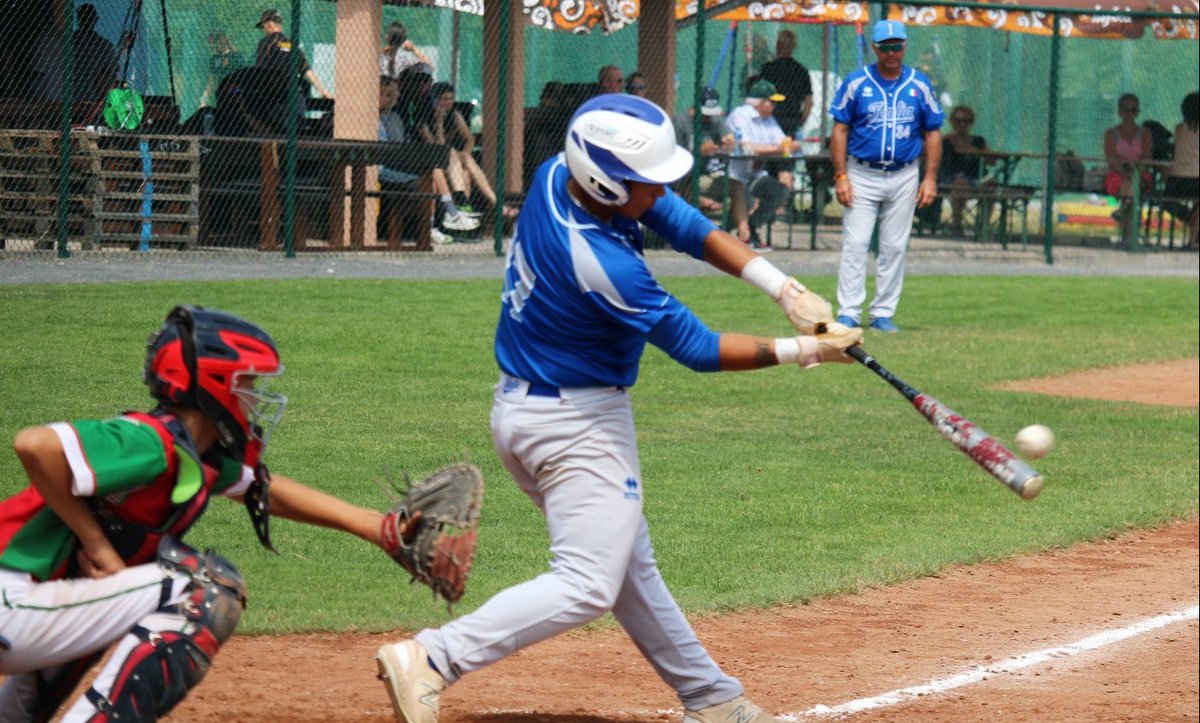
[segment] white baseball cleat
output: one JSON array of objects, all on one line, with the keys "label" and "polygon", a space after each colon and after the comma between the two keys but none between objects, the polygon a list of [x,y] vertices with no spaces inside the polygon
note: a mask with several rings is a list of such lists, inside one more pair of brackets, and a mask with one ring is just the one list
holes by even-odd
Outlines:
[{"label": "white baseball cleat", "polygon": [[743,696],[738,697],[724,703],[706,708],[698,711],[686,709],[683,719],[683,723],[770,723],[780,720],[767,714],[759,707]]},{"label": "white baseball cleat", "polygon": [[445,217],[441,225],[445,229],[451,231],[471,231],[476,229],[480,226],[480,222],[478,218],[473,218],[463,213],[459,213],[452,217]]},{"label": "white baseball cleat", "polygon": [[385,645],[378,650],[376,657],[380,678],[386,686],[397,721],[401,723],[436,723],[439,718],[439,693],[447,687],[445,679],[429,665],[427,653],[417,641],[409,640],[400,643]]}]

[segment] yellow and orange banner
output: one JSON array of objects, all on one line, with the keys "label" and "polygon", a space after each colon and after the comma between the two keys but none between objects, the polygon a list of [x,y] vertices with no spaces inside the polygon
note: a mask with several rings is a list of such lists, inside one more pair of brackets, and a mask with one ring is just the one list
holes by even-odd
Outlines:
[{"label": "yellow and orange banner", "polygon": [[[536,27],[573,33],[614,32],[635,22],[639,18],[641,0],[524,0],[522,10],[526,22]],[[868,19],[868,3],[849,0],[805,0],[801,2],[749,2],[708,19],[723,21],[761,21],[795,23],[833,23],[842,24],[865,23]],[[484,14],[485,0],[433,0],[432,5],[478,15]],[[675,0],[675,18],[681,20],[694,16],[699,8],[699,0]],[[723,4],[723,0],[704,0],[706,8],[713,8]]]},{"label": "yellow and orange banner", "polygon": [[[711,19],[726,21],[762,21],[796,23],[831,23],[842,24],[865,23],[868,19],[868,7],[866,2],[856,2],[837,0],[808,0],[804,2],[751,2],[718,15]],[[676,19],[683,19],[696,13],[697,2],[693,0],[676,0]],[[710,7],[720,3],[710,1],[705,4]]]},{"label": "yellow and orange banner", "polygon": [[[1191,19],[1133,17],[1121,14],[1103,14],[1103,6],[1091,0],[1061,0],[1052,6],[1063,10],[1060,19],[1060,36],[1065,37],[1079,37],[1105,39],[1139,39],[1148,31],[1154,38],[1197,40],[1197,20]],[[889,4],[887,18],[921,26],[943,25],[982,28],[1048,36],[1053,33],[1053,18],[1050,13],[1024,10],[1007,3],[998,3],[986,9],[970,7],[924,6]],[[1149,12],[1170,10],[1180,14],[1200,12],[1200,1],[1186,0],[1171,3],[1165,8],[1154,0],[1135,0],[1111,9],[1118,11],[1142,11]]]}]

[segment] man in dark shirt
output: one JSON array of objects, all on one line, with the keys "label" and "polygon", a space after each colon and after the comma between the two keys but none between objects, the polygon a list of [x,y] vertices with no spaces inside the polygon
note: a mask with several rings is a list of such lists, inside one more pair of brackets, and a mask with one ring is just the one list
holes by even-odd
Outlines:
[{"label": "man in dark shirt", "polygon": [[98,13],[94,5],[87,3],[79,6],[77,11],[78,27],[74,35],[74,95],[77,100],[86,100],[90,101],[102,99],[113,88],[117,81],[117,59],[112,43],[94,31],[99,19]]},{"label": "man in dark shirt", "polygon": [[808,69],[792,58],[795,46],[795,36],[793,32],[785,29],[779,32],[776,39],[776,58],[763,66],[760,73],[761,77],[772,82],[778,91],[785,96],[785,100],[776,105],[774,115],[784,133],[790,137],[794,136],[795,131],[803,126],[811,110],[813,98],[811,81]]},{"label": "man in dark shirt", "polygon": [[[774,116],[785,135],[790,138],[795,137],[796,131],[802,127],[811,110],[812,102],[812,91],[811,80],[807,68],[792,58],[795,45],[795,34],[787,29],[779,31],[776,40],[776,58],[762,66],[760,77],[770,81],[786,99],[775,105]],[[768,172],[787,184],[787,179],[780,176],[785,173],[790,174],[795,164],[789,159],[769,159],[765,165]]]},{"label": "man in dark shirt", "polygon": [[[265,34],[257,46],[255,66],[279,71],[286,75],[290,67],[293,43],[282,31],[282,17],[275,8],[264,10],[256,26]],[[305,98],[308,94],[308,85],[311,84],[323,98],[329,99],[333,96],[324,88],[319,79],[309,66],[303,53],[297,46],[295,50],[299,55],[299,75],[297,79],[300,88],[298,114],[304,115],[306,108]]]},{"label": "man in dark shirt", "polygon": [[[74,65],[73,95],[76,101],[101,101],[119,81],[117,56],[112,43],[95,31],[99,18],[96,7],[89,2],[79,6],[76,11],[77,25],[73,39]],[[33,68],[35,77],[31,84],[31,96],[40,100],[61,100],[62,89],[61,83],[64,54],[60,29],[48,28],[37,39],[35,45],[39,50]]]}]

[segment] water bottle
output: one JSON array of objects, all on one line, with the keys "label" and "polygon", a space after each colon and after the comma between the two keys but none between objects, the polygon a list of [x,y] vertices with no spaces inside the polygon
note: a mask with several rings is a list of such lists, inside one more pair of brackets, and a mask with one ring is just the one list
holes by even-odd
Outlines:
[{"label": "water bottle", "polygon": [[735,140],[735,153],[741,155],[755,155],[750,142],[743,142],[743,135],[740,129],[735,128],[734,132]]}]

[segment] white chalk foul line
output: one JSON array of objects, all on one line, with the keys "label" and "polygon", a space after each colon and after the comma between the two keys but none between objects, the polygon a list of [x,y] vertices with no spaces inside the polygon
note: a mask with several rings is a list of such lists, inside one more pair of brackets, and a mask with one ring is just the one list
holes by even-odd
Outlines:
[{"label": "white chalk foul line", "polygon": [[796,720],[813,717],[841,716],[898,704],[923,696],[940,693],[979,682],[989,677],[1012,672],[1047,662],[1054,659],[1073,656],[1133,637],[1171,624],[1200,617],[1200,605],[1155,617],[1126,627],[1097,634],[1068,645],[1025,654],[992,664],[972,668],[962,673],[917,686],[892,691],[867,698],[858,699],[834,706],[819,705],[799,713],[779,715],[782,720]]}]

